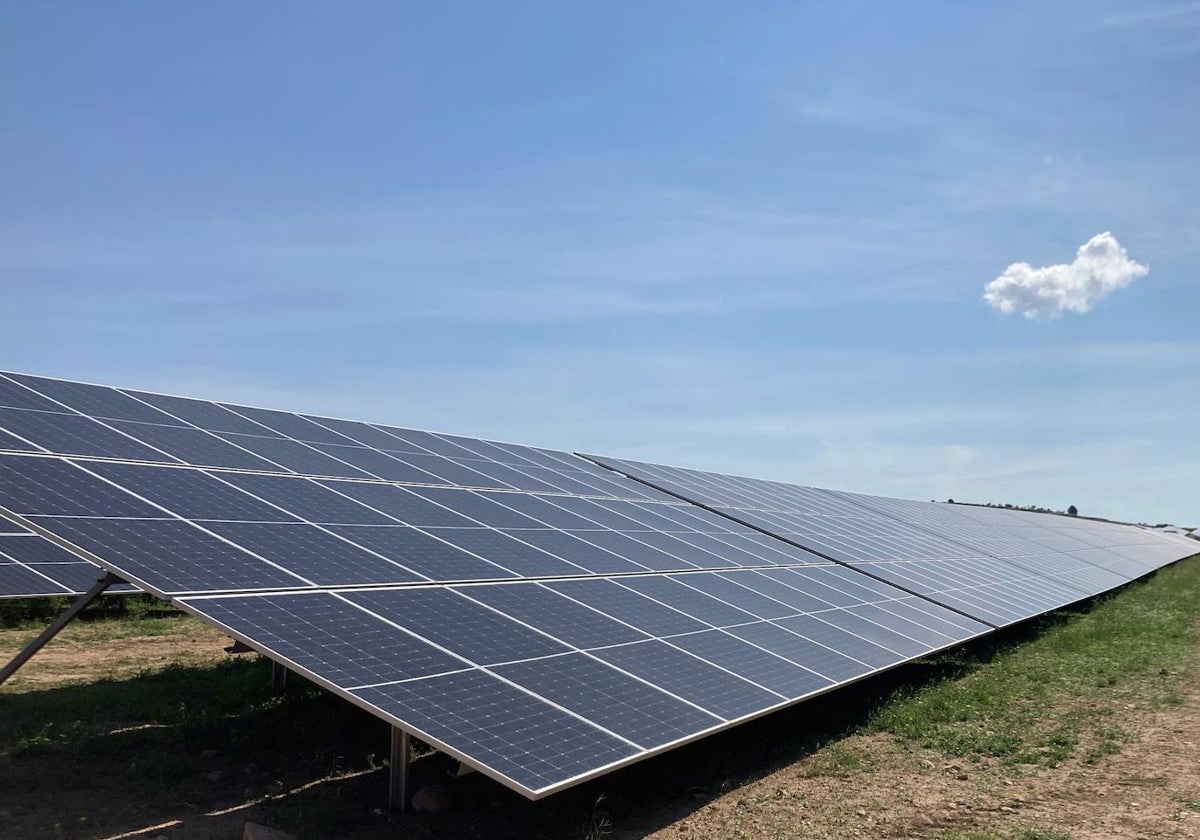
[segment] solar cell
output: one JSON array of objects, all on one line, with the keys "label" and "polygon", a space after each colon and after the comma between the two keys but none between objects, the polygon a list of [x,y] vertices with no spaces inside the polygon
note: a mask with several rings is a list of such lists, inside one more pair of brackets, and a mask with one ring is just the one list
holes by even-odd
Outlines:
[{"label": "solar cell", "polygon": [[35,521],[41,526],[126,573],[128,579],[151,591],[169,595],[179,593],[312,587],[311,582],[282,570],[187,522],[176,520],[39,517]]},{"label": "solar cell", "polygon": [[188,599],[184,603],[229,630],[233,635],[267,646],[274,654],[323,679],[344,688],[393,682],[468,668],[469,664],[330,593],[315,592],[297,594]]},{"label": "solar cell", "polygon": [[637,746],[567,711],[483,671],[467,671],[373,688],[359,689],[351,693],[444,750],[528,791],[546,790],[581,779],[639,754]]},{"label": "solar cell", "polygon": [[640,681],[582,653],[571,653],[535,661],[518,662],[494,668],[497,673],[539,696],[543,697],[635,743],[643,749],[652,749],[690,736],[721,723],[719,718],[644,682]]},{"label": "solar cell", "polygon": [[424,579],[443,581],[486,580],[515,577],[514,573],[503,566],[502,557],[486,560],[460,548],[447,541],[451,534],[461,534],[461,531],[449,532],[444,530],[436,537],[416,529],[397,525],[393,527],[383,526],[329,526],[330,531],[411,570]]},{"label": "solar cell", "polygon": [[535,583],[514,583],[508,584],[465,586],[455,590],[475,601],[489,606],[573,647],[586,649],[618,644],[647,638],[645,633]]},{"label": "solar cell", "polygon": [[784,696],[656,639],[596,650],[595,655],[607,662],[689,701],[726,720],[732,720],[758,713],[781,703]]},{"label": "solar cell", "polygon": [[422,637],[479,665],[486,665],[531,659],[569,652],[568,646],[447,588],[421,588],[406,590],[371,591],[348,593],[345,598],[387,619],[401,623]]},{"label": "solar cell", "polygon": [[89,417],[71,414],[4,408],[0,408],[0,425],[4,430],[53,453],[115,458],[125,460],[160,462],[177,462],[171,456],[143,444]]},{"label": "solar cell", "polygon": [[278,466],[203,430],[179,426],[170,426],[112,420],[108,422],[112,427],[181,461],[191,465],[265,471],[278,471]]}]

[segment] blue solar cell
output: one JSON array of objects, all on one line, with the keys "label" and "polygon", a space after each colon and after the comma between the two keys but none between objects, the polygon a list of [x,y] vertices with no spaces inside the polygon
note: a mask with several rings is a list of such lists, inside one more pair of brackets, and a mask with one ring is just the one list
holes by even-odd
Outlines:
[{"label": "blue solar cell", "polygon": [[700,573],[676,576],[674,579],[681,583],[741,609],[759,618],[776,618],[797,613],[796,609],[738,584],[728,578],[712,573]]},{"label": "blue solar cell", "polygon": [[[436,531],[440,538],[488,560],[522,577],[543,577],[587,574],[583,568],[558,558],[496,530],[485,528],[469,528],[455,529],[443,528]],[[517,536],[525,532],[520,530],[511,532]]]},{"label": "blue solar cell", "polygon": [[345,437],[298,415],[286,412],[227,404],[223,404],[223,407],[283,435],[299,441],[341,444],[350,443]]},{"label": "blue solar cell", "polygon": [[645,634],[629,626],[534,583],[514,583],[461,587],[457,591],[577,648],[588,648],[618,644],[646,638]]},{"label": "blue solar cell", "polygon": [[722,573],[722,577],[732,580],[740,585],[784,604],[790,608],[790,612],[811,612],[830,608],[832,604],[810,594],[782,583],[757,571]]},{"label": "blue solar cell", "polygon": [[721,719],[620,672],[582,653],[575,653],[541,660],[515,663],[493,668],[495,672],[525,688],[647,749],[655,748],[693,735],[719,724]]},{"label": "blue solar cell", "polygon": [[582,522],[577,525],[561,525],[554,523],[555,527],[591,529],[600,528],[610,528],[618,530],[645,530],[642,526],[626,517],[593,503],[593,500],[570,497],[556,497],[546,500],[580,518]]},{"label": "blue solar cell", "polygon": [[117,567],[143,582],[151,589],[162,594],[310,587],[308,582],[276,568],[185,522],[177,520],[138,520],[48,517],[38,517],[36,522],[51,532]]},{"label": "blue solar cell", "polygon": [[819,567],[770,569],[757,570],[757,574],[794,588],[805,594],[817,599],[826,604],[838,607],[845,607],[863,603],[862,599],[829,584],[834,581],[822,575]]},{"label": "blue solar cell", "polygon": [[483,671],[465,671],[353,692],[358,697],[415,729],[418,733],[464,755],[530,791],[541,791],[638,754],[638,748]]},{"label": "blue solar cell", "polygon": [[370,591],[347,593],[346,598],[390,621],[400,624],[423,638],[479,665],[488,665],[565,653],[569,650],[567,646],[446,588],[417,587],[400,590]]},{"label": "blue solar cell", "polygon": [[241,636],[252,639],[276,655],[343,688],[391,682],[453,671],[470,666],[458,659],[329,593],[311,593],[196,599],[184,599],[184,603]]},{"label": "blue solar cell", "polygon": [[221,432],[252,435],[263,437],[281,437],[278,433],[251,421],[210,401],[135,391],[126,391],[131,395],[158,408],[164,412],[202,429],[212,432]]},{"label": "blue solar cell", "polygon": [[372,475],[384,480],[428,484],[441,482],[441,480],[386,453],[360,446],[313,443],[311,446],[332,457],[350,464]]},{"label": "blue solar cell", "polygon": [[[507,531],[510,535],[594,573],[601,574],[613,574],[631,572],[645,572],[646,568],[602,549],[563,531],[523,529]],[[590,532],[580,532],[582,536]]]},{"label": "blue solar cell", "polygon": [[548,483],[515,468],[489,461],[458,459],[457,463],[487,476],[493,480],[489,486],[508,486],[521,490],[531,492],[560,492],[562,488],[554,484]]},{"label": "blue solar cell", "polygon": [[798,698],[832,686],[835,681],[783,658],[753,646],[721,630],[712,630],[670,639],[672,644],[761,686],[789,698]]},{"label": "blue solar cell", "polygon": [[494,498],[509,507],[550,527],[574,530],[597,528],[597,524],[565,509],[556,503],[562,501],[561,497],[547,498],[516,493],[493,493]]},{"label": "blue solar cell", "polygon": [[396,437],[408,446],[409,450],[414,452],[429,453],[451,458],[472,457],[472,453],[439,435],[429,432],[386,426],[377,426],[382,430]]},{"label": "blue solar cell", "polygon": [[18,514],[46,514],[66,516],[159,517],[164,515],[161,511],[66,461],[48,457],[0,455],[0,506]]},{"label": "blue solar cell", "polygon": [[737,563],[730,557],[699,548],[671,534],[644,531],[636,533],[637,539],[689,563],[696,568],[713,569],[737,567]]},{"label": "blue solar cell", "polygon": [[318,483],[304,478],[230,473],[221,473],[222,479],[307,521],[322,524],[396,525],[396,521],[322,486]]},{"label": "blue solar cell", "polygon": [[752,567],[772,565],[776,562],[763,554],[752,553],[743,546],[738,545],[719,539],[712,535],[696,533],[672,533],[672,537],[686,543],[694,548],[710,552],[733,564]]},{"label": "blue solar cell", "polygon": [[114,420],[108,422],[117,429],[190,465],[279,472],[280,467],[205,431],[188,427],[155,425]]},{"label": "blue solar cell", "polygon": [[890,604],[884,605],[867,605],[851,608],[847,611],[915,640],[931,649],[943,647],[959,639],[962,634],[948,635],[931,626],[917,624],[893,612],[888,608]]},{"label": "blue solar cell", "polygon": [[454,510],[476,522],[495,528],[544,528],[545,524],[529,517],[507,506],[506,502],[518,494],[487,491],[472,491],[452,488],[412,487],[411,492],[423,498]]},{"label": "blue solar cell", "polygon": [[211,476],[194,469],[95,462],[86,465],[89,470],[182,518],[202,520],[226,520],[256,522],[274,522],[297,521],[295,517]]},{"label": "blue solar cell", "polygon": [[667,605],[713,627],[723,627],[756,621],[756,616],[687,586],[673,579],[657,576],[626,577],[617,581],[620,585]]},{"label": "blue solar cell", "polygon": [[936,631],[945,636],[958,640],[962,640],[988,632],[990,628],[986,625],[934,604],[923,598],[909,597],[885,603],[884,609],[919,625]]},{"label": "blue solar cell", "polygon": [[47,539],[34,536],[19,536],[0,540],[0,562],[7,560],[27,564],[59,564],[84,562],[77,556]]},{"label": "blue solar cell", "polygon": [[37,447],[20,439],[14,435],[0,429],[0,450],[34,452],[39,451]]},{"label": "blue solar cell", "polygon": [[[153,408],[113,388],[19,374],[7,374],[10,378],[71,409],[92,417],[163,424],[178,424],[176,420]],[[61,411],[65,409],[45,407],[47,411]]]},{"label": "blue solar cell", "polygon": [[[395,456],[408,463],[436,477],[442,479],[442,483],[478,488],[513,489],[507,483],[490,477],[472,469],[463,463],[439,456],[403,453]],[[439,483],[434,480],[428,483]]]},{"label": "blue solar cell", "polygon": [[0,408],[0,427],[51,452],[61,454],[159,462],[173,462],[173,458],[136,441],[87,417],[76,415],[4,408]]},{"label": "blue solar cell", "polygon": [[0,592],[5,597],[27,597],[69,594],[70,590],[51,579],[19,564],[4,561],[0,555]]},{"label": "blue solar cell", "polygon": [[372,478],[370,474],[300,442],[285,439],[226,433],[219,433],[220,437],[284,468],[303,475],[357,478]]},{"label": "blue solar cell", "polygon": [[688,532],[694,529],[681,525],[678,521],[659,514],[667,506],[655,504],[640,504],[623,500],[594,499],[585,501],[595,507],[601,508],[626,520],[623,526],[611,526],[618,530],[626,531],[633,530],[645,530],[671,532]]},{"label": "blue solar cell", "polygon": [[309,524],[267,524],[256,522],[205,522],[205,527],[243,548],[319,585],[389,584],[418,581],[424,579],[407,568],[371,553],[338,537]]},{"label": "blue solar cell", "polygon": [[[835,681],[851,680],[864,675],[878,667],[894,664],[902,659],[899,655],[882,649],[861,640],[851,640],[851,644],[831,643],[821,633],[816,636],[788,631],[790,627],[807,618],[820,625],[817,619],[807,616],[781,620],[777,623],[761,622],[729,628],[729,633],[747,642],[805,667]],[[875,664],[863,659],[862,652],[873,656],[878,660]]]},{"label": "blue solar cell", "polygon": [[783,697],[657,640],[595,650],[594,655],[669,692],[685,699],[723,718],[730,720],[757,713],[783,701]]},{"label": "blue solar cell", "polygon": [[572,534],[577,537],[639,565],[646,569],[661,571],[676,571],[695,568],[692,564],[661,551],[636,539],[638,531],[629,535],[611,531],[585,531]]},{"label": "blue solar cell", "polygon": [[[409,449],[417,452],[422,451],[417,447],[413,447],[367,423],[322,417],[314,415],[302,415],[307,419],[339,433],[341,435],[364,446],[385,450]],[[343,439],[343,443],[349,443]]]},{"label": "blue solar cell", "polygon": [[612,580],[591,578],[562,581],[544,584],[549,588],[610,615],[618,616],[626,623],[652,636],[666,636],[703,630],[709,626],[674,609],[619,585]]},{"label": "blue solar cell", "polygon": [[423,527],[477,527],[478,523],[438,504],[432,502],[404,488],[393,485],[356,482],[322,481],[322,486],[348,496],[405,524]]},{"label": "blue solar cell", "polygon": [[0,375],[0,406],[4,407],[57,412],[65,411],[64,407],[23,386],[8,379],[6,375]]},{"label": "blue solar cell", "polygon": [[[829,611],[821,614],[821,619],[856,636],[866,639],[900,654],[905,658],[917,657],[929,652],[932,647],[922,642],[908,637],[898,630],[877,623],[848,611],[861,608],[850,608],[846,610]],[[787,626],[786,620],[779,622]]]},{"label": "blue solar cell", "polygon": [[353,542],[411,570],[427,579],[437,581],[489,580],[514,577],[513,573],[492,562],[481,559],[441,540],[413,528],[401,526],[330,526],[330,530]]}]

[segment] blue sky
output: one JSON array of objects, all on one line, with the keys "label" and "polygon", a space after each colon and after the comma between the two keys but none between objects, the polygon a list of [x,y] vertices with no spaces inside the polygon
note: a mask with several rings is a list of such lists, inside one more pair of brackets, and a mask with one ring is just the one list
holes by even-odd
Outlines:
[{"label": "blue sky", "polygon": [[[17,2],[0,12],[0,308],[0,367],[895,495],[1079,506],[1085,513],[1200,524],[1200,142],[1200,3],[669,3],[187,4]],[[982,288],[1013,263],[1070,264],[1079,246],[1107,230],[1150,272],[1095,302],[1088,312],[1030,319],[987,307]]]}]

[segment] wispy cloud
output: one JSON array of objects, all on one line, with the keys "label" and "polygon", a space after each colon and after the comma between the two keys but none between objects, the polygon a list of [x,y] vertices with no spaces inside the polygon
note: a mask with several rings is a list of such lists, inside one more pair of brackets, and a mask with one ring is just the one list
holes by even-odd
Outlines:
[{"label": "wispy cloud", "polygon": [[983,297],[989,306],[1005,314],[1019,312],[1028,318],[1055,317],[1065,312],[1087,313],[1097,301],[1150,272],[1148,267],[1129,258],[1126,251],[1109,231],[1093,237],[1078,249],[1074,262],[1036,268],[1024,262],[1013,263],[998,277],[986,284]]},{"label": "wispy cloud", "polygon": [[1181,19],[1193,18],[1200,19],[1200,3],[1181,3],[1164,5],[1143,9],[1133,12],[1106,16],[1102,21],[1103,26],[1109,28],[1130,28],[1151,25],[1162,25],[1175,24]]}]

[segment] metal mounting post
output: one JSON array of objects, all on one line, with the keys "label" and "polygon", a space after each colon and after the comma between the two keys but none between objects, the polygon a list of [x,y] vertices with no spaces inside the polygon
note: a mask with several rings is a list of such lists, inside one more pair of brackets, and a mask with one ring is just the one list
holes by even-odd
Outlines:
[{"label": "metal mounting post", "polygon": [[388,802],[389,810],[402,813],[407,812],[409,799],[410,739],[409,733],[399,727],[393,727],[391,733],[391,743],[389,769],[389,795]]},{"label": "metal mounting post", "polygon": [[76,599],[62,614],[31,642],[10,662],[0,672],[0,684],[2,684],[43,647],[48,643],[79,613],[98,597],[112,584],[123,582],[120,578],[107,572],[104,577],[100,579],[85,593]]},{"label": "metal mounting post", "polygon": [[285,666],[278,662],[272,661],[271,685],[273,690],[277,693],[283,693],[286,689],[288,670]]}]

